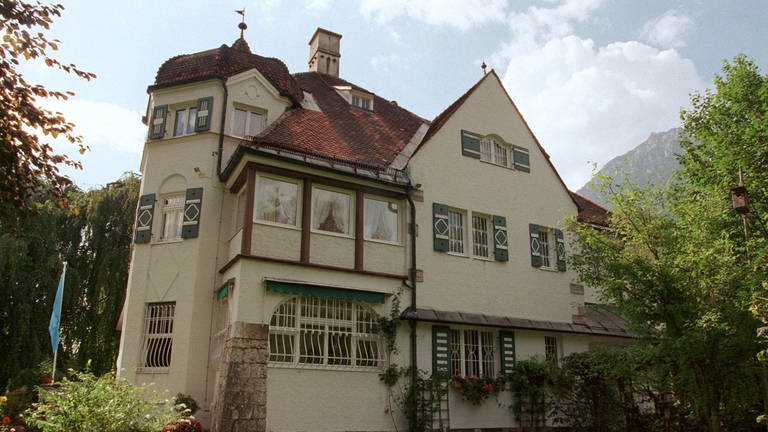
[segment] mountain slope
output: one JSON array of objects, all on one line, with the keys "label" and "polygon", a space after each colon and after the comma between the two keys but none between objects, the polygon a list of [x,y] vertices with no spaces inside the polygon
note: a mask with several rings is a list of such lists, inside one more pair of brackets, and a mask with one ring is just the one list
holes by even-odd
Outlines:
[{"label": "mountain slope", "polygon": [[[676,156],[682,152],[679,142],[681,128],[674,128],[664,132],[652,132],[647,140],[628,152],[613,159],[606,163],[597,173],[610,176],[620,182],[627,178],[631,182],[641,186],[654,185],[661,188],[668,183],[679,165]],[[607,205],[594,184],[599,181],[593,178],[578,190],[577,193],[603,206]]]}]

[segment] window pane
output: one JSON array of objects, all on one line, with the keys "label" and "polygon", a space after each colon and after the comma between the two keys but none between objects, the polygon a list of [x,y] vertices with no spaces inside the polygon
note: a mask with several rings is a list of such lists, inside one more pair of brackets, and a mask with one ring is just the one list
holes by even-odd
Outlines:
[{"label": "window pane", "polygon": [[482,376],[491,377],[495,377],[495,358],[494,343],[495,339],[492,332],[481,332],[481,357],[482,355],[481,372]]},{"label": "window pane", "polygon": [[313,189],[313,216],[312,228],[317,230],[347,234],[349,233],[350,205],[350,196],[349,194],[321,189]]},{"label": "window pane", "polygon": [[493,140],[485,138],[480,141],[480,159],[484,161],[493,162],[492,156]]},{"label": "window pane", "polygon": [[256,207],[254,218],[258,220],[296,226],[297,210],[298,188],[297,184],[264,177],[259,177],[257,186]]},{"label": "window pane", "polygon": [[152,369],[167,369],[170,365],[173,340],[172,334],[173,330],[173,323],[175,311],[175,303],[156,303],[152,304],[147,304],[145,311],[144,326],[144,338],[142,352],[142,367]]},{"label": "window pane", "polygon": [[472,216],[473,230],[473,252],[475,256],[486,258],[490,257],[489,238],[490,238],[489,231],[490,223],[489,218],[485,216],[474,215]]},{"label": "window pane", "polygon": [[393,202],[366,198],[364,210],[364,237],[367,239],[374,239],[395,242],[399,241],[398,212],[398,204]]},{"label": "window pane", "polygon": [[196,107],[192,107],[188,109],[188,116],[186,130],[186,134],[191,134],[195,132],[195,125],[197,114],[197,109]]},{"label": "window pane", "polygon": [[548,240],[549,238],[548,231],[544,230],[539,232],[540,253],[542,261],[542,267],[551,267],[550,252],[549,244]]},{"label": "window pane", "polygon": [[235,109],[233,114],[232,133],[233,136],[241,137],[245,137],[245,131],[246,117],[247,111],[240,109]]},{"label": "window pane", "polygon": [[162,202],[161,212],[162,212],[163,227],[161,235],[161,240],[165,241],[170,240],[176,240],[181,238],[181,233],[182,227],[185,198],[183,195],[175,195],[173,196],[165,197]]},{"label": "window pane", "polygon": [[464,214],[458,211],[449,210],[448,214],[449,218],[449,251],[462,254],[464,253]]},{"label": "window pane", "polygon": [[504,166],[508,166],[507,159],[507,149],[501,145],[495,142],[495,163]]},{"label": "window pane", "polygon": [[269,340],[270,362],[280,363],[343,367],[378,367],[382,361],[380,339],[374,329],[375,314],[363,305],[344,300],[308,297],[297,297],[280,304],[270,319]]},{"label": "window pane", "polygon": [[253,136],[258,135],[264,128],[264,116],[258,113],[250,112],[249,115],[249,130],[248,135]]},{"label": "window pane", "polygon": [[178,110],[176,112],[174,130],[174,136],[180,136],[185,134],[185,129],[188,119],[188,113],[186,109]]},{"label": "window pane", "polygon": [[558,364],[558,350],[557,337],[547,336],[545,338],[545,355],[546,361],[550,362],[556,365]]}]

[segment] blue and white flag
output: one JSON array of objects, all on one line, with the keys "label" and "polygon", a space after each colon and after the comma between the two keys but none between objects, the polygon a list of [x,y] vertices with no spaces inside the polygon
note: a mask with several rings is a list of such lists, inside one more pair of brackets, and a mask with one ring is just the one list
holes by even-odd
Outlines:
[{"label": "blue and white flag", "polygon": [[59,281],[49,325],[49,331],[51,339],[51,344],[53,352],[56,353],[59,345],[59,333],[61,310],[63,293],[67,263],[64,262],[62,273]]}]

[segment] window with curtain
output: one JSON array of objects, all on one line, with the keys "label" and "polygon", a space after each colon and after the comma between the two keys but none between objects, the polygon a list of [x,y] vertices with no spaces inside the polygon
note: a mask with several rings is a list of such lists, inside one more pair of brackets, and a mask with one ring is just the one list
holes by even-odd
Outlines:
[{"label": "window with curtain", "polygon": [[350,234],[351,193],[341,192],[320,188],[314,188],[312,195],[313,206],[312,211],[312,228],[315,230],[341,234]]},{"label": "window with curtain", "polygon": [[298,198],[299,187],[297,183],[290,182],[267,177],[259,176],[257,180],[256,193],[256,201],[254,215],[254,220],[279,224],[286,225],[296,226],[297,222]]},{"label": "window with curtain", "polygon": [[364,239],[377,240],[392,242],[400,242],[399,211],[399,206],[397,202],[382,199],[365,197],[364,202]]}]

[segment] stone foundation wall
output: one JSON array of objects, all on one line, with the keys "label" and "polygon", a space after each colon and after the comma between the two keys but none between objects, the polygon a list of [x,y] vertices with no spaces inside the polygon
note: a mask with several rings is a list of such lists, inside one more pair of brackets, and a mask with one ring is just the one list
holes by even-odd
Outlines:
[{"label": "stone foundation wall", "polygon": [[229,325],[218,371],[211,413],[211,432],[265,432],[266,428],[267,377],[268,345],[268,325],[239,322]]}]

